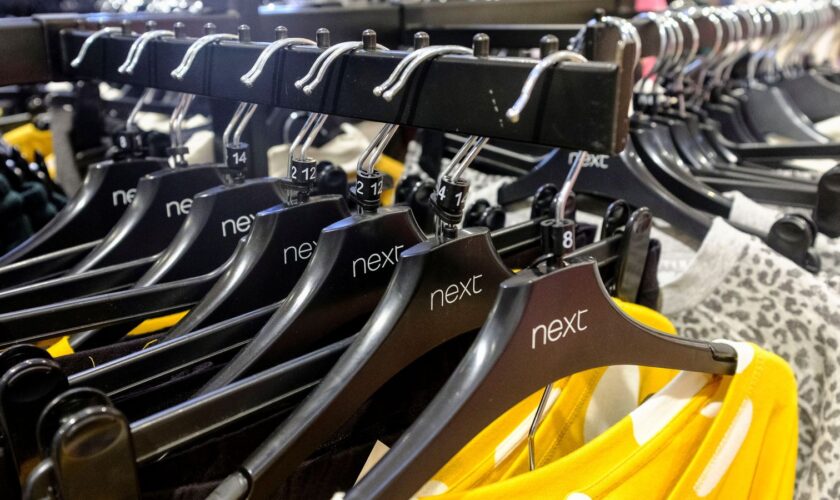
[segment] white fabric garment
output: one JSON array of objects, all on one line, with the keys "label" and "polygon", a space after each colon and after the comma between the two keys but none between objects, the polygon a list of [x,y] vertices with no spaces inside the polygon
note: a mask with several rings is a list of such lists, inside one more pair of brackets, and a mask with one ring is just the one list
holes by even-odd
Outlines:
[{"label": "white fabric garment", "polygon": [[[717,217],[700,248],[675,279],[661,286],[662,311],[674,324],[681,335],[706,340],[721,338],[755,343],[783,357],[793,368],[797,376],[800,409],[799,450],[797,469],[797,499],[837,498],[840,491],[840,448],[837,437],[840,433],[837,402],[840,398],[840,309],[840,294],[821,278],[810,274],[773,251],[757,238],[736,230]],[[666,235],[660,234],[663,245],[661,261],[666,267],[672,257]],[[679,264],[685,263],[684,255],[678,255]]]}]

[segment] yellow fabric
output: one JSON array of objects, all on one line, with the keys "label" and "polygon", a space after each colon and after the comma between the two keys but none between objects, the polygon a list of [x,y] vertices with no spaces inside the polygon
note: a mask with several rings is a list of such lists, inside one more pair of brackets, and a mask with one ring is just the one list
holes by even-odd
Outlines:
[{"label": "yellow fabric", "polygon": [[50,355],[54,358],[56,358],[73,354],[75,352],[69,342],[69,336],[63,337],[57,342],[50,346],[47,350]]},{"label": "yellow fabric", "polygon": [[[506,500],[526,497],[576,500],[645,498],[650,499],[731,498],[788,499],[793,496],[797,441],[797,391],[792,370],[782,359],[752,344],[735,343],[740,363],[735,376],[718,376],[689,372],[639,368],[639,406],[587,442],[583,430],[595,401],[595,388],[607,369],[597,369],[572,376],[555,384],[559,394],[546,412],[535,437],[536,470],[528,471],[527,430],[541,394],[535,394],[513,408],[480,433],[420,490],[417,496],[437,495],[434,500]],[[652,326],[664,318],[653,312],[622,304],[624,312]],[[500,443],[510,446],[511,441],[518,446],[506,456],[500,452]],[[665,379],[672,379],[648,399],[649,391]]]},{"label": "yellow fabric", "polygon": [[[183,311],[181,312],[146,320],[129,332],[127,336],[137,336],[161,331],[171,327],[183,318],[189,311]],[[51,346],[47,349],[48,353],[54,358],[74,354],[74,350],[69,342],[69,336],[65,336]]]},{"label": "yellow fabric", "polygon": [[404,170],[404,164],[401,162],[386,155],[381,155],[374,168],[382,173],[388,175],[394,180],[395,184],[394,188],[386,190],[382,193],[381,201],[383,205],[392,205],[394,202],[395,189],[397,181],[401,178]]},{"label": "yellow fabric", "polygon": [[[538,404],[542,396],[542,391],[538,391],[512,408],[490,425],[449,461],[445,467],[438,472],[421,493],[437,491],[438,485],[446,485],[450,491],[473,488],[480,485],[493,483],[509,477],[522,466],[520,451],[526,444],[528,432]],[[583,443],[585,417],[591,398],[607,368],[598,368],[574,375],[553,383],[552,392],[560,394],[550,401],[549,411],[545,413],[539,431],[547,422],[549,414],[557,412],[567,416],[568,425],[559,430],[559,435],[569,437],[558,445],[565,452]],[[676,334],[676,329],[668,319],[654,310],[614,298],[615,302],[624,313],[643,324],[669,334]],[[638,397],[632,401],[633,407],[662,388],[676,375],[676,371],[639,367]],[[528,467],[527,448],[524,457],[525,472]],[[628,413],[632,408],[625,409]]]},{"label": "yellow fabric", "polygon": [[173,326],[185,316],[190,311],[184,311],[160,317],[149,319],[144,321],[128,333],[129,336],[133,336],[146,334],[161,331]]},{"label": "yellow fabric", "polygon": [[3,135],[3,138],[6,142],[20,150],[23,157],[29,161],[34,161],[34,155],[35,151],[40,152],[44,157],[53,153],[52,136],[50,130],[40,130],[34,124],[29,123],[11,130]]}]

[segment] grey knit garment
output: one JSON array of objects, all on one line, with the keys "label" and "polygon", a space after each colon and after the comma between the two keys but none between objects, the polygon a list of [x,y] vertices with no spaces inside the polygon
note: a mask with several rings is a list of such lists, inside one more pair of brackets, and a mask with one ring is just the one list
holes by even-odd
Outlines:
[{"label": "grey knit garment", "polygon": [[[738,231],[718,217],[693,259],[677,278],[662,287],[662,311],[674,324],[681,335],[704,340],[725,339],[753,342],[783,357],[793,368],[797,376],[799,399],[799,447],[796,488],[798,499],[824,498],[833,499],[840,498],[840,382],[840,295],[824,280],[805,271],[773,251],[757,238]],[[663,242],[663,262],[668,260],[667,244]]]}]

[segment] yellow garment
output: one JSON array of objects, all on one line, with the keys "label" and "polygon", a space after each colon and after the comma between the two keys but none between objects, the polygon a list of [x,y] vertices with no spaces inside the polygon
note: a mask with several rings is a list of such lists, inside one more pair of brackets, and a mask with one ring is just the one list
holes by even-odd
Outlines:
[{"label": "yellow garment", "polygon": [[180,312],[146,320],[126,334],[129,336],[134,336],[157,332],[164,330],[173,326],[181,320],[189,311]]},{"label": "yellow garment", "polygon": [[394,202],[396,184],[402,176],[404,169],[404,164],[401,162],[386,155],[381,155],[375,165],[375,169],[386,175],[390,176],[394,180],[395,184],[393,188],[386,190],[382,193],[381,200],[383,206],[392,205]]},{"label": "yellow garment", "polygon": [[[563,379],[554,383],[539,431],[547,424],[548,417],[556,412],[565,416],[568,424],[558,431],[558,435],[568,437],[560,443],[564,454],[583,443],[584,435],[592,434],[614,423],[650,396],[661,389],[676,375],[677,371],[634,366],[592,369]],[[528,471],[527,436],[543,391],[538,391],[512,408],[490,425],[449,461],[417,495],[441,492],[441,485],[447,485],[446,491],[468,489],[502,480],[519,471]],[[613,298],[621,310],[634,320],[668,334],[676,335],[676,329],[670,321],[655,310]],[[604,416],[595,412],[600,408],[607,408],[614,417],[604,424]],[[625,381],[632,378],[638,381],[632,389],[626,386]],[[593,393],[603,394],[592,405]],[[616,392],[626,397],[616,402]],[[609,399],[600,406],[596,402],[603,399]],[[519,454],[525,448],[525,456]]]},{"label": "yellow garment", "polygon": [[[127,336],[137,336],[161,331],[171,327],[183,318],[189,311],[183,311],[181,312],[146,320],[129,332]],[[69,342],[69,336],[65,336],[51,346],[47,349],[48,353],[54,358],[74,354],[74,350]]]},{"label": "yellow garment", "polygon": [[[755,498],[792,498],[797,446],[797,398],[795,378],[789,366],[780,358],[750,343],[731,343],[738,352],[738,370],[733,377],[681,371],[663,388],[645,400],[646,393],[655,383],[657,369],[639,368],[639,391],[643,403],[595,436],[585,428],[592,423],[593,405],[600,409],[615,405],[616,393],[592,388],[612,378],[605,370],[625,370],[631,367],[614,367],[592,370],[566,378],[555,384],[549,407],[535,437],[536,469],[529,472],[526,437],[540,394],[529,397],[491,424],[465,447],[419,491],[417,496],[437,495],[434,500],[537,498],[584,500],[599,498],[624,499]],[[636,307],[622,307],[628,314]]]},{"label": "yellow garment", "polygon": [[2,136],[5,141],[19,150],[24,158],[29,161],[34,161],[35,157],[34,152],[38,151],[45,157],[53,153],[52,135],[50,131],[38,129],[34,124],[28,123],[11,130]]}]

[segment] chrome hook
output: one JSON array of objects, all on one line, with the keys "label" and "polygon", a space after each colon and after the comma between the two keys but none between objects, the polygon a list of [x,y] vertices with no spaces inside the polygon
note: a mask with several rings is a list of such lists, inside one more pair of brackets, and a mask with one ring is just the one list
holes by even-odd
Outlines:
[{"label": "chrome hook", "polygon": [[405,85],[410,75],[424,62],[432,58],[448,54],[471,54],[474,52],[471,48],[455,45],[444,45],[440,46],[430,46],[419,49],[411,53],[400,61],[400,62],[385,82],[384,82],[373,89],[373,94],[381,97],[390,102],[393,98]]},{"label": "chrome hook", "polygon": [[238,35],[222,33],[214,33],[203,36],[194,42],[187,50],[180,64],[175,69],[171,71],[171,76],[178,80],[183,80],[189,70],[194,62],[198,54],[204,47],[213,43],[225,40],[235,40],[240,39]]},{"label": "chrome hook", "polygon": [[317,42],[304,38],[282,38],[271,43],[261,52],[255,63],[249,71],[239,79],[250,88],[261,74],[270,58],[278,51],[288,46],[303,45],[314,46]]},{"label": "chrome hook", "polygon": [[153,99],[157,89],[151,88],[145,89],[130,113],[126,121],[126,130],[131,131],[137,129],[136,122],[136,118],[143,106],[151,102]]},{"label": "chrome hook", "polygon": [[176,166],[187,166],[187,161],[185,155],[189,152],[184,145],[182,133],[182,127],[184,119],[195,97],[193,94],[182,94],[177,105],[170,118],[169,124],[170,128],[171,156]]},{"label": "chrome hook", "polygon": [[225,147],[241,144],[241,137],[245,129],[257,108],[257,104],[241,102],[238,106],[231,120],[223,132],[223,143]]},{"label": "chrome hook", "polygon": [[132,44],[130,48],[126,59],[117,71],[124,74],[132,74],[139,61],[141,55],[150,41],[156,39],[175,36],[174,31],[166,30],[153,30],[141,34]]},{"label": "chrome hook", "polygon": [[[308,117],[299,133],[296,136],[291,145],[289,152],[289,168],[294,160],[302,161],[308,159],[306,152],[313,142],[322,128],[328,116],[327,114],[313,113]],[[299,153],[296,155],[297,148],[300,148]]]},{"label": "chrome hook", "polygon": [[[323,79],[328,69],[336,59],[345,53],[351,52],[363,48],[369,51],[371,47],[366,46],[365,42],[349,41],[351,42],[343,42],[330,47],[320,54],[306,75],[294,83],[295,87],[302,90],[305,94],[310,95]],[[374,48],[382,50],[388,50],[388,48],[380,44],[374,42]]]},{"label": "chrome hook", "polygon": [[513,123],[517,123],[522,112],[530,99],[537,81],[542,74],[549,68],[561,62],[569,61],[582,63],[588,61],[585,57],[575,52],[565,50],[552,53],[540,60],[534,67],[529,74],[522,88],[520,95],[513,105],[507,110],[506,115],[509,120]]},{"label": "chrome hook", "polygon": [[86,38],[81,47],[78,54],[70,63],[71,67],[76,68],[81,64],[90,48],[97,39],[117,33],[122,32],[122,28],[114,27],[105,27],[95,32]]}]

